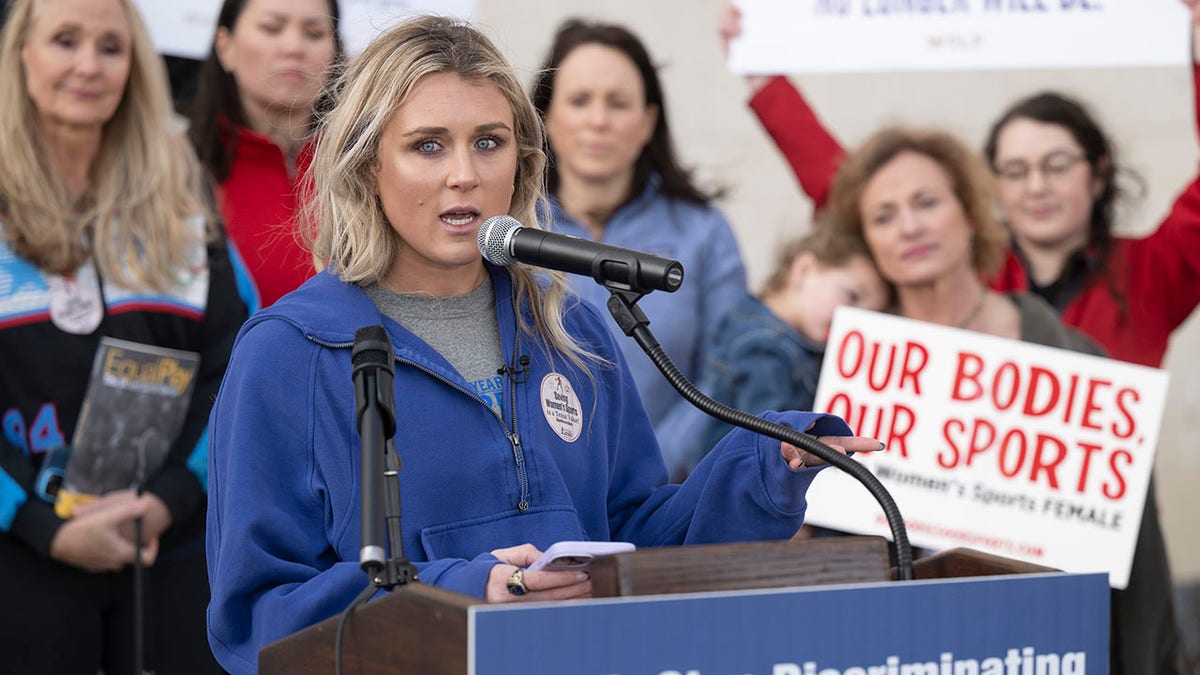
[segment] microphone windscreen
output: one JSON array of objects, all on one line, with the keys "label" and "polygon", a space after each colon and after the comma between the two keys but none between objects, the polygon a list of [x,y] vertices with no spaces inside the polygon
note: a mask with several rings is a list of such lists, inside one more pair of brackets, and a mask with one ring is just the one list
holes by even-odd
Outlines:
[{"label": "microphone windscreen", "polygon": [[510,242],[513,234],[523,227],[519,221],[508,215],[490,217],[481,226],[477,235],[477,244],[483,258],[490,263],[500,266],[508,266],[516,262],[511,253]]},{"label": "microphone windscreen", "polygon": [[358,329],[355,334],[355,339],[352,354],[352,366],[379,365],[390,367],[392,359],[390,340],[383,326],[379,325],[372,325]]}]

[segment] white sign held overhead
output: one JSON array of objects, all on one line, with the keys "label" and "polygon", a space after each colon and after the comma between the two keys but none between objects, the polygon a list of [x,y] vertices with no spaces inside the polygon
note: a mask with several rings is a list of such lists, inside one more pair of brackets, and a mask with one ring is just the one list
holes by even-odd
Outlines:
[{"label": "white sign held overhead", "polygon": [[359,54],[379,33],[405,18],[414,14],[428,13],[473,20],[475,13],[475,0],[340,0],[342,35],[347,54],[353,56]]},{"label": "white sign held overhead", "polygon": [[160,0],[132,0],[147,26],[158,52],[167,55],[201,60],[207,57],[211,44],[222,0],[173,0],[167,3]]},{"label": "white sign held overhead", "polygon": [[[1167,375],[1162,370],[845,307],[836,312],[813,408],[842,416],[857,433],[887,442],[886,451],[855,456],[875,474],[894,497],[914,545],[938,549],[963,546],[1072,572],[1107,572],[1114,588],[1127,585],[1166,397]],[[826,470],[816,479],[807,494],[806,522],[857,533],[890,536],[881,508],[857,481],[838,471]]]},{"label": "white sign held overhead", "polygon": [[[207,58],[223,0],[133,0],[146,23],[158,51],[163,54],[200,60]],[[475,0],[339,0],[341,32],[347,54],[357,55],[380,32],[405,17],[420,13],[431,13],[471,20],[475,15]]]},{"label": "white sign held overhead", "polygon": [[897,71],[1072,68],[1181,65],[1188,61],[1191,27],[1187,7],[1175,0],[736,0],[742,15],[742,35],[730,44],[729,67],[734,73],[749,74]]}]

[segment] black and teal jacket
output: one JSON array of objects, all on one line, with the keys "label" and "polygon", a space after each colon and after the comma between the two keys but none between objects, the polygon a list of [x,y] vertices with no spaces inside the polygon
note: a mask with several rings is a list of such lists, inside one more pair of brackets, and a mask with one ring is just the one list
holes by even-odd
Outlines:
[{"label": "black and teal jacket", "polygon": [[98,329],[86,335],[62,331],[51,319],[52,290],[63,277],[45,273],[16,254],[0,236],[0,381],[0,537],[14,537],[46,556],[57,529],[65,522],[55,515],[52,504],[39,496],[36,480],[47,451],[71,443],[97,348],[102,336],[200,353],[202,359],[184,425],[161,469],[147,479],[146,490],[160,497],[169,509],[173,522],[162,543],[165,550],[202,532],[207,470],[207,417],[229,357],[233,340],[248,311],[239,295],[235,260],[224,243],[197,244],[189,259],[195,261],[194,269],[179,271],[177,285],[165,293],[130,290],[102,278],[90,261],[74,274],[73,281],[100,290],[105,312]]}]

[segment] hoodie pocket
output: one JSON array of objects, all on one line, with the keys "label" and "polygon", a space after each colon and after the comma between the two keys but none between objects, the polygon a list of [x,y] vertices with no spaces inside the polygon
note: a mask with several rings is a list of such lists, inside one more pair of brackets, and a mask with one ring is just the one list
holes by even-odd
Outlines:
[{"label": "hoodie pocket", "polygon": [[421,543],[428,560],[447,558],[470,559],[488,551],[530,543],[543,550],[557,541],[591,539],[584,532],[578,517],[573,509],[565,507],[544,507],[531,509],[523,513],[514,510],[491,516],[428,527],[421,530]]}]

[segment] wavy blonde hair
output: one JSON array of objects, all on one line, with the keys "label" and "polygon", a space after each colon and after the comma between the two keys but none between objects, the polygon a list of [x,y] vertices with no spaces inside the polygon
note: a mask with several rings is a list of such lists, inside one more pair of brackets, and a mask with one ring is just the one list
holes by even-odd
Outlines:
[{"label": "wavy blonde hair", "polygon": [[[318,268],[327,267],[344,281],[366,286],[379,281],[388,272],[398,252],[399,236],[386,218],[378,196],[377,168],[380,140],[395,111],[404,104],[419,81],[430,74],[454,73],[468,80],[486,80],[496,86],[512,107],[517,155],[515,186],[508,213],[528,227],[538,228],[538,207],[544,207],[544,132],[540,118],[502,54],[486,36],[465,23],[444,17],[421,16],[400,24],[376,38],[334,83],[334,105],[317,130],[318,137],[305,190],[310,195],[302,222]],[[578,366],[599,358],[570,336],[562,325],[567,288],[563,274],[516,265],[510,268],[517,293],[518,306],[529,306],[533,322],[530,326],[519,311],[522,329],[540,337]]]},{"label": "wavy blonde hair", "polygon": [[164,66],[139,15],[129,0],[115,0],[122,8],[130,26],[130,73],[123,96],[112,118],[104,124],[99,150],[90,169],[90,187],[79,200],[72,198],[62,177],[48,158],[35,107],[26,85],[21,53],[43,0],[15,0],[0,38],[0,216],[4,220],[2,235],[18,254],[48,273],[71,274],[91,256],[104,277],[129,288],[165,290],[177,283],[176,272],[194,267],[187,254],[202,236],[188,220],[198,213],[206,215],[210,237],[214,228],[205,197],[203,173],[182,135],[172,130],[172,109]]}]

